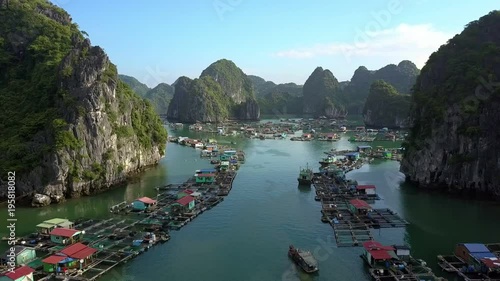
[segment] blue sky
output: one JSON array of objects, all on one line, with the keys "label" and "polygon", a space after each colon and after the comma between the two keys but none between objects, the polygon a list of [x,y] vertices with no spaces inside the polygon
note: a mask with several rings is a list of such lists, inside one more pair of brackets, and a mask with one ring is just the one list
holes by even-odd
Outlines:
[{"label": "blue sky", "polygon": [[245,73],[256,75],[278,83],[291,82],[302,84],[317,66],[330,69],[339,81],[350,80],[355,69],[362,65],[374,70],[408,58],[422,68],[431,53],[453,36],[461,32],[467,23],[477,19],[498,7],[498,0],[483,0],[479,1],[451,0],[434,1],[428,0],[356,0],[344,1],[322,0],[309,1],[303,0],[200,0],[196,1],[172,0],[133,1],[127,0],[52,0],[55,4],[67,10],[80,28],[88,33],[93,45],[101,46],[117,66],[120,73],[133,76],[150,86],[163,82],[172,83],[180,76],[195,78],[211,63],[222,58],[233,60]]}]

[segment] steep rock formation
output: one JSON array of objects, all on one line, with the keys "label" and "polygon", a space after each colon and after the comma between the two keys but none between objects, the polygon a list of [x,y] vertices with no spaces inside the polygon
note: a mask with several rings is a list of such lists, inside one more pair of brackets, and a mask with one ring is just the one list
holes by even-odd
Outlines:
[{"label": "steep rock formation", "polygon": [[[105,189],[124,180],[126,176],[158,162],[165,152],[166,132],[151,106],[139,97],[118,79],[116,68],[101,48],[91,46],[89,40],[84,38],[66,12],[44,0],[29,2],[10,0],[8,10],[0,10],[0,104],[10,105],[0,113],[0,128],[5,137],[0,139],[0,148],[7,153],[0,155],[0,171],[16,171],[16,195],[32,197],[35,205],[61,201],[65,198],[86,195]],[[0,182],[0,197],[6,197],[7,181],[3,177]]]},{"label": "steep rock formation", "polygon": [[257,98],[263,97],[269,94],[274,93],[287,93],[293,96],[302,96],[302,85],[298,85],[294,83],[288,83],[276,84],[272,81],[268,81],[258,76],[252,75],[248,75],[248,76],[252,82],[253,87],[255,94]]},{"label": "steep rock formation", "polygon": [[260,77],[252,75],[248,75],[252,82],[255,94],[262,114],[274,115],[275,117],[279,117],[285,114],[302,114],[302,105],[303,101],[302,94],[302,85],[298,85],[294,83],[290,83],[276,84],[271,81],[267,81]]},{"label": "steep rock formation", "polygon": [[346,106],[350,113],[354,114],[358,114],[362,113],[366,99],[368,96],[372,83],[378,80],[382,80],[392,85],[400,94],[410,94],[412,86],[413,86],[420,71],[412,61],[403,60],[398,65],[392,64],[388,65],[376,71],[371,71],[361,65],[355,72],[350,82],[345,87],[343,91],[343,95],[346,101]]},{"label": "steep rock formation", "polygon": [[325,70],[321,67],[317,67],[305,82],[303,88],[303,113],[307,114],[311,114],[316,117],[322,116],[333,117],[345,116],[347,113],[343,105],[343,101],[341,99],[339,83],[330,70],[326,69]]},{"label": "steep rock formation", "polygon": [[151,90],[148,86],[144,84],[139,81],[134,77],[126,75],[120,74],[119,75],[119,79],[124,82],[135,92],[139,95],[143,97],[145,96],[147,92]]},{"label": "steep rock formation", "polygon": [[173,97],[174,93],[174,87],[171,86],[165,83],[160,83],[155,87],[147,92],[144,96],[145,99],[149,100],[154,107],[157,113],[161,115],[166,115],[168,111],[168,107],[170,102]]},{"label": "steep rock formation", "polygon": [[187,123],[200,122],[210,122],[223,121],[228,119],[251,120],[258,120],[260,117],[260,110],[255,97],[250,79],[231,61],[223,59],[212,64],[202,72],[199,79],[192,80],[186,77],[179,78],[174,85],[175,93],[173,98],[169,105],[167,116],[169,119]]},{"label": "steep rock formation", "polygon": [[400,95],[393,86],[381,80],[377,80],[371,85],[369,94],[366,101],[363,112],[363,117],[365,125],[372,128],[382,128],[384,127],[398,129],[407,127],[409,119],[408,117],[410,104],[410,95]]},{"label": "steep rock formation", "polygon": [[229,119],[230,113],[229,109],[233,106],[230,99],[224,95],[221,85],[208,76],[200,78],[192,80],[187,77],[180,77],[175,86],[175,94],[169,106],[168,113],[168,118],[190,123],[203,122],[217,122]]},{"label": "steep rock formation", "polygon": [[457,35],[431,55],[417,80],[414,90],[411,111],[412,128],[407,141],[404,145],[406,150],[400,169],[406,176],[408,180],[422,187],[435,188],[443,188],[449,191],[470,194],[488,194],[500,199],[500,175],[498,171],[500,163],[500,130],[498,126],[500,119],[499,109],[500,103],[500,32],[500,11],[494,11],[476,21],[469,23],[461,34]]}]

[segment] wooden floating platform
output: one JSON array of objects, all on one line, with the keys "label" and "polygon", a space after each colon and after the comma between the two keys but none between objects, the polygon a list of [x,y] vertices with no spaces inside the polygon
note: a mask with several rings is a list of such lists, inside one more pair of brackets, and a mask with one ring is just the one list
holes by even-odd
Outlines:
[{"label": "wooden floating platform", "polygon": [[320,201],[322,206],[322,221],[330,223],[334,231],[337,244],[340,247],[350,247],[361,246],[363,242],[373,240],[371,233],[371,229],[404,227],[409,223],[389,209],[373,209],[364,213],[353,213],[349,201],[353,199],[358,199],[366,201],[367,203],[371,203],[380,198],[375,194],[360,194],[349,188],[350,182],[338,182],[333,179],[320,174],[315,174],[313,182],[316,192],[316,201]]},{"label": "wooden floating platform", "polygon": [[[68,270],[65,275],[42,272],[42,260],[47,257],[62,250],[65,246],[51,242],[49,235],[34,234],[18,239],[18,244],[33,248],[42,255],[29,264],[35,271],[36,280],[60,280],[93,281],[99,279],[115,267],[147,251],[153,246],[170,240],[169,231],[180,229],[199,215],[220,203],[230,192],[236,173],[233,169],[223,172],[216,172],[214,183],[197,184],[192,178],[181,184],[171,184],[157,188],[156,204],[149,209],[138,212],[134,211],[129,203],[125,201],[111,207],[110,211],[114,216],[103,220],[87,219],[79,219],[74,222],[74,228],[85,232],[81,242],[97,250],[92,263],[87,265],[83,270]],[[196,198],[197,202],[192,209],[183,209],[176,205],[178,193],[188,191],[197,193]],[[152,240],[152,233],[157,238]]]},{"label": "wooden floating platform", "polygon": [[[463,260],[459,257],[455,255],[438,255],[437,258],[439,267],[444,271],[451,273],[457,274],[462,280],[467,281],[500,281],[500,276],[495,278],[486,275],[482,273],[476,272],[466,272],[461,269],[468,267],[468,263]],[[487,244],[494,249],[500,244]],[[491,251],[498,256],[499,252]]]}]

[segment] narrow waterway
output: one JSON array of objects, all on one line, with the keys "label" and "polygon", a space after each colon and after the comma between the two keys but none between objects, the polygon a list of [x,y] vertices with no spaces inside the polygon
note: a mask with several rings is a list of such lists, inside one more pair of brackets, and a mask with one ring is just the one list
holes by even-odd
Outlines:
[{"label": "narrow waterway", "polygon": [[[230,194],[221,204],[200,216],[179,231],[172,232],[172,238],[168,243],[155,247],[103,278],[107,281],[122,280],[228,281],[319,280],[360,281],[369,279],[360,256],[362,248],[336,248],[332,227],[321,222],[320,204],[314,200],[314,189],[298,189],[296,180],[300,167],[308,164],[317,170],[319,158],[324,156],[323,152],[334,148],[343,149],[356,147],[345,138],[336,143],[320,142],[294,142],[287,140],[251,140],[239,138],[220,139],[221,142],[237,141],[235,146],[246,151],[246,162],[239,171]],[[377,161],[347,175],[365,184],[375,184],[382,199],[375,205],[393,209],[411,223],[406,228],[374,230],[373,237],[384,244],[409,243],[415,257],[424,259],[441,275],[436,266],[436,255],[451,253],[455,244],[461,242],[499,242],[500,224],[496,224],[500,211],[497,203],[467,201],[419,191],[402,183],[403,177],[398,171],[399,162],[387,161]],[[122,187],[94,196],[70,200],[63,204],[40,209],[20,208],[16,210],[18,236],[32,232],[36,224],[46,219],[61,217],[72,219],[80,217],[105,217],[110,215],[108,209],[111,205],[145,195],[154,196],[154,187],[170,183],[178,183],[193,175],[195,169],[211,167],[208,161],[200,158],[198,150],[170,143],[167,147],[167,157],[156,167],[147,171],[134,181]],[[319,261],[320,274],[308,276],[299,272],[286,256],[289,243],[313,251]],[[6,221],[7,210],[0,209],[0,220]],[[173,135],[192,136],[188,131],[173,132]],[[2,227],[0,236],[7,236],[7,231]],[[385,146],[396,147],[397,143],[387,142]]]}]

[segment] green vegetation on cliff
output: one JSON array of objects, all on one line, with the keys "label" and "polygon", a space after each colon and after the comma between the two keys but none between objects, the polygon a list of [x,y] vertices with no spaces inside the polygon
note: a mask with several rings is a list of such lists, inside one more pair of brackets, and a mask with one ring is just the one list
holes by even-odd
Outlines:
[{"label": "green vegetation on cliff", "polygon": [[293,95],[287,92],[272,92],[262,97],[258,98],[258,101],[260,108],[262,114],[274,115],[278,116],[286,114],[302,114],[303,100],[302,96]]},{"label": "green vegetation on cliff", "polygon": [[377,80],[371,85],[369,94],[366,101],[363,112],[364,120],[366,125],[372,127],[404,127],[407,125],[410,103],[410,95],[405,95],[399,94],[395,88],[391,85],[382,80]]},{"label": "green vegetation on cliff", "polygon": [[[75,36],[83,38],[76,24],[71,24],[67,13],[46,1],[10,1],[8,10],[0,7],[0,104],[2,108],[0,115],[0,130],[2,134],[0,141],[0,170],[4,171],[8,169],[20,171],[34,168],[44,153],[52,148],[34,141],[35,136],[44,128],[51,127],[53,121],[59,114],[56,103],[58,98],[57,78],[59,63],[72,47],[72,42],[71,38]],[[55,16],[62,22],[58,22],[35,10],[53,11]],[[46,137],[38,134],[38,139]],[[14,32],[21,29],[24,32]]]},{"label": "green vegetation on cliff", "polygon": [[144,96],[145,99],[149,100],[154,107],[157,113],[162,115],[166,115],[168,110],[168,106],[174,94],[174,87],[171,86],[165,83],[160,83],[155,87],[147,92]]},{"label": "green vegetation on cliff", "polygon": [[[71,17],[63,10],[44,0],[10,0],[8,9],[0,5],[0,102],[2,109],[0,115],[0,129],[2,136],[0,140],[0,170],[14,170],[20,173],[29,171],[40,166],[41,162],[50,154],[62,149],[77,152],[84,144],[84,140],[79,139],[71,128],[75,124],[70,124],[65,120],[83,117],[87,114],[87,109],[79,102],[77,93],[70,93],[62,87],[62,81],[71,80],[78,63],[91,53],[88,47],[78,51],[79,56],[71,56],[71,61],[62,65],[63,60],[80,45],[84,38],[77,25],[71,22]],[[132,127],[141,144],[147,147],[158,144],[163,152],[166,139],[166,133],[157,115],[152,111],[151,106],[136,95],[124,84],[118,82],[117,97],[119,103],[133,109],[136,115],[132,122]],[[102,83],[111,84],[116,78],[116,67],[111,63],[101,77]],[[114,112],[115,119],[120,116],[121,112]]]},{"label": "green vegetation on cliff", "polygon": [[259,119],[260,113],[254,94],[251,81],[246,74],[231,61],[223,59],[212,64],[203,71],[199,78],[192,80],[186,77],[181,77],[176,81],[175,86],[174,95],[169,105],[167,117],[172,120],[177,120],[181,122],[210,122],[223,121],[231,118],[243,120],[255,120]]},{"label": "green vegetation on cliff", "polygon": [[142,97],[145,97],[148,91],[152,90],[146,85],[137,80],[136,78],[131,76],[120,74],[119,75],[119,79],[124,82],[136,93]]},{"label": "green vegetation on cliff", "polygon": [[354,114],[358,114],[363,110],[366,99],[368,96],[372,83],[378,80],[382,80],[390,84],[401,94],[410,94],[412,88],[420,71],[412,61],[403,60],[398,65],[390,64],[378,70],[374,71],[368,70],[365,66],[360,66],[355,72],[351,80],[344,88],[343,93],[349,113]]},{"label": "green vegetation on cliff", "polygon": [[341,95],[340,84],[330,70],[326,69],[325,70],[321,67],[317,67],[305,82],[303,88],[303,93],[304,103],[303,112],[307,114],[312,114],[316,116],[320,116],[324,115],[330,117],[334,117],[344,115],[345,111],[343,105],[345,103]]},{"label": "green vegetation on cliff", "polygon": [[489,38],[496,28],[500,28],[500,11],[494,11],[478,20],[469,23],[462,33],[451,39],[436,52],[431,55],[418,78],[414,88],[412,103],[412,118],[414,123],[406,145],[419,149],[422,145],[422,141],[431,135],[433,126],[429,125],[442,122],[445,116],[445,110],[455,103],[461,108],[460,112],[465,121],[461,126],[463,133],[477,131],[469,128],[478,126],[477,121],[483,108],[493,99],[498,97],[500,93],[500,87],[496,86],[500,80],[498,69],[500,62],[500,45]]},{"label": "green vegetation on cliff", "polygon": [[498,174],[498,162],[500,150],[499,142],[500,132],[498,125],[500,121],[500,55],[500,11],[493,11],[477,20],[469,23],[461,33],[455,36],[429,57],[418,78],[413,91],[410,112],[410,119],[412,126],[407,139],[404,144],[405,153],[401,163],[401,170],[410,182],[414,182],[424,187],[440,188],[469,195],[485,193],[489,196],[500,198],[500,178]]}]

